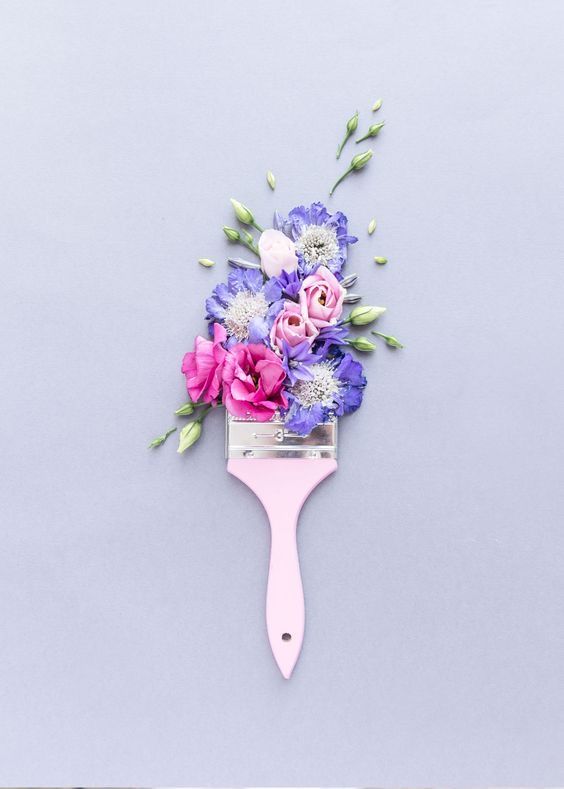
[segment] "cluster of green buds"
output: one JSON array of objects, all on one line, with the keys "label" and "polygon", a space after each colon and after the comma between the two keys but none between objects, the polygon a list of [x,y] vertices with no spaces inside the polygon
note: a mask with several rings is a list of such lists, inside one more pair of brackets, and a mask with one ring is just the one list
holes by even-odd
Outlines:
[{"label": "cluster of green buds", "polygon": [[[211,406],[203,403],[187,401],[174,412],[176,416],[191,416],[195,413],[196,409],[200,409],[196,418],[186,424],[180,432],[179,441],[177,452],[181,454],[198,441],[202,433],[202,424],[206,416],[211,409]],[[163,435],[156,438],[148,444],[149,448],[155,448],[162,445],[171,434],[175,432],[178,428],[174,427],[169,430]]]},{"label": "cluster of green buds", "polygon": [[245,230],[240,231],[234,228],[226,226],[223,226],[223,231],[230,242],[238,242],[243,244],[249,248],[255,255],[259,256],[259,251],[257,246],[254,241],[252,234]]},{"label": "cluster of green buds", "polygon": [[[360,306],[353,309],[343,323],[348,323],[354,326],[365,326],[370,324],[377,320],[380,316],[386,312],[386,307],[370,306]],[[375,350],[376,346],[369,338],[362,336],[347,339],[346,342],[357,351],[368,352]]]},{"label": "cluster of green buds", "polygon": [[336,181],[329,193],[331,197],[336,188],[350,173],[361,170],[373,156],[373,151],[369,148],[368,150],[353,157],[350,165],[346,172]]},{"label": "cluster of green buds", "polygon": [[354,133],[358,127],[359,114],[357,110],[353,116],[347,121],[345,135],[343,141],[339,145],[337,149],[336,158],[339,159],[342,151],[345,145],[348,140]]}]

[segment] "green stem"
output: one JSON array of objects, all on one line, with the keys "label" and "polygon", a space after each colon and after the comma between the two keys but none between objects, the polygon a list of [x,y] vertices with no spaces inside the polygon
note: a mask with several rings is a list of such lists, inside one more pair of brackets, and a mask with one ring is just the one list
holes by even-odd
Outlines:
[{"label": "green stem", "polygon": [[199,415],[197,419],[193,421],[199,422],[201,424],[209,411],[211,410],[212,406],[210,405],[206,405],[202,410]]},{"label": "green stem", "polygon": [[332,195],[339,184],[352,172],[354,168],[350,167],[336,182],[333,186],[329,193],[330,197]]},{"label": "green stem", "polygon": [[257,246],[250,242],[248,242],[243,239],[240,241],[258,257],[260,257],[260,254]]},{"label": "green stem", "polygon": [[368,139],[371,138],[371,134],[366,134],[366,135],[356,140],[356,144]]},{"label": "green stem", "polygon": [[340,157],[343,149],[351,134],[352,133],[347,131],[346,135],[344,139],[337,149],[336,159],[338,160]]},{"label": "green stem", "polygon": [[261,233],[264,232],[264,229],[254,221],[253,220],[252,225],[257,231]]}]

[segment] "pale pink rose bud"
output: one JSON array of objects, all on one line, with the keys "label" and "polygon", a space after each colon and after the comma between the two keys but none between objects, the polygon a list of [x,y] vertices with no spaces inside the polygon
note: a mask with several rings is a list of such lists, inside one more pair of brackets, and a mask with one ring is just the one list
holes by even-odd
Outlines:
[{"label": "pale pink rose bud", "polygon": [[311,320],[318,329],[336,323],[342,313],[344,296],[346,292],[332,272],[326,266],[319,266],[315,273],[307,277],[303,282],[299,295],[302,314]]},{"label": "pale pink rose bud", "polygon": [[276,349],[282,352],[284,351],[283,342],[286,341],[290,347],[294,347],[306,340],[311,344],[319,332],[318,330],[309,318],[303,316],[300,305],[291,301],[286,301],[282,310],[278,313],[271,330],[270,337],[272,346]]},{"label": "pale pink rose bud", "polygon": [[279,276],[283,270],[290,273],[297,269],[298,262],[293,241],[280,231],[273,229],[268,229],[261,233],[258,244],[261,266],[264,272],[268,277]]}]

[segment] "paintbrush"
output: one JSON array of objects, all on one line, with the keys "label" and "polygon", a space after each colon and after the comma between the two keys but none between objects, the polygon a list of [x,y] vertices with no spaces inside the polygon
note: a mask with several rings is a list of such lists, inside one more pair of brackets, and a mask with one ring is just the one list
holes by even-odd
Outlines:
[{"label": "paintbrush", "polygon": [[268,637],[274,657],[284,678],[289,679],[300,654],[304,636],[305,608],[296,537],[298,519],[303,503],[320,482],[337,469],[337,420],[318,425],[305,437],[289,431],[281,421],[259,422],[240,419],[227,415],[226,428],[226,444],[227,470],[250,488],[262,502],[270,522],[271,542],[266,601],[266,617]]}]

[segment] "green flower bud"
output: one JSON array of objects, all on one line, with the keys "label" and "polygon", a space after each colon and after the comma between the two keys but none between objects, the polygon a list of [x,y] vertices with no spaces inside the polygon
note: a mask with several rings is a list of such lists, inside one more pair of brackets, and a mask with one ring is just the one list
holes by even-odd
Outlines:
[{"label": "green flower bud", "polygon": [[353,325],[358,326],[368,325],[378,319],[382,314],[386,312],[386,307],[368,306],[359,306],[352,310],[345,322],[349,322]]},{"label": "green flower bud", "polygon": [[245,243],[249,245],[254,244],[254,239],[251,233],[245,229],[241,229],[240,234],[241,239]]},{"label": "green flower bud", "polygon": [[231,197],[230,201],[234,209],[235,214],[238,220],[243,224],[255,227],[260,232],[262,232],[262,228],[257,224],[252,213],[248,207]]},{"label": "green flower bud", "polygon": [[337,186],[352,172],[362,169],[372,157],[373,151],[370,149],[354,156],[348,169],[336,182],[331,189],[329,193],[330,197],[333,194]]},{"label": "green flower bud", "polygon": [[368,234],[371,235],[375,232],[376,228],[376,221],[374,218],[370,220],[368,227]]},{"label": "green flower bud", "polygon": [[182,453],[194,444],[200,438],[202,430],[202,426],[200,421],[194,421],[189,423],[181,430],[179,444],[177,451],[178,453]]},{"label": "green flower bud", "polygon": [[383,102],[381,98],[377,100],[372,107],[372,111],[374,112],[378,111],[381,107]]},{"label": "green flower bud", "polygon": [[365,352],[369,352],[373,351],[377,346],[368,339],[369,338],[363,337],[358,337],[351,339],[347,340],[347,343],[359,351]]},{"label": "green flower bud", "polygon": [[235,229],[230,227],[224,226],[222,229],[225,234],[230,241],[235,242],[240,241],[240,235],[239,231]]},{"label": "green flower bud", "polygon": [[274,175],[271,170],[267,171],[266,179],[268,184],[273,191],[275,190],[276,182],[276,180]]},{"label": "green flower bud", "polygon": [[355,155],[351,161],[351,168],[356,171],[362,169],[366,165],[373,155],[373,151],[370,149],[365,152]]},{"label": "green flower bud", "polygon": [[347,121],[345,137],[337,149],[336,159],[339,159],[344,146],[349,138],[353,135],[356,130],[358,126],[358,122],[359,114],[357,110],[354,115]]},{"label": "green flower bud", "polygon": [[253,214],[248,208],[238,201],[231,197],[230,201],[234,209],[235,214],[238,220],[242,223],[248,225],[252,225],[254,220]]},{"label": "green flower bud", "polygon": [[371,333],[382,338],[386,343],[389,347],[400,349],[404,348],[404,345],[396,338],[376,331],[372,331]]},{"label": "green flower bud", "polygon": [[191,415],[194,411],[194,404],[189,401],[184,404],[178,409],[174,413],[178,416],[187,416]]},{"label": "green flower bud", "polygon": [[348,120],[346,127],[347,131],[351,133],[354,133],[358,127],[359,114],[357,110],[354,115]]},{"label": "green flower bud", "polygon": [[385,257],[374,257],[374,261],[379,265],[385,265],[388,261],[389,260]]},{"label": "green flower bud", "polygon": [[167,432],[151,441],[147,448],[155,448],[163,444],[171,434],[175,432],[178,429],[175,427],[168,430]]},{"label": "green flower bud", "polygon": [[209,259],[203,258],[198,260],[198,263],[204,267],[211,267],[215,265],[214,261],[213,261]]},{"label": "green flower bud", "polygon": [[356,140],[357,144],[367,139],[377,136],[382,128],[386,124],[383,120],[382,122],[375,124],[371,125],[368,130],[366,134],[360,138]]}]

